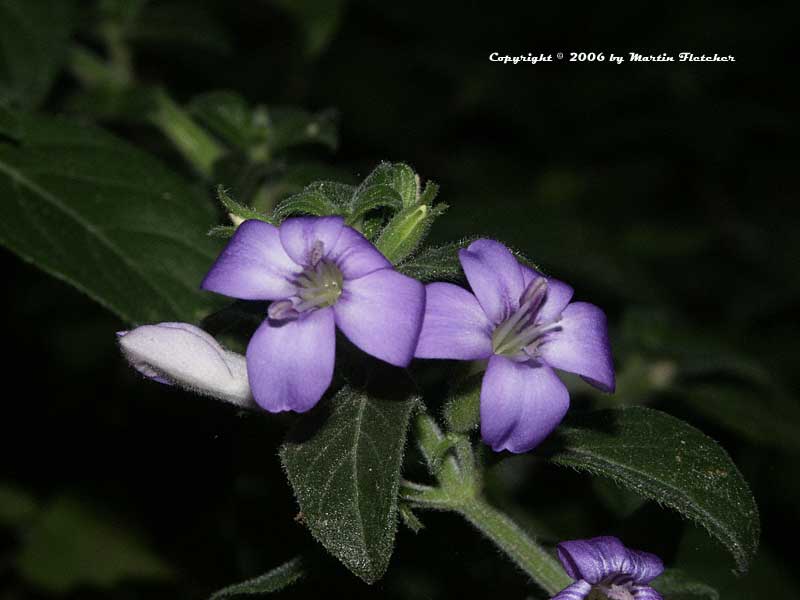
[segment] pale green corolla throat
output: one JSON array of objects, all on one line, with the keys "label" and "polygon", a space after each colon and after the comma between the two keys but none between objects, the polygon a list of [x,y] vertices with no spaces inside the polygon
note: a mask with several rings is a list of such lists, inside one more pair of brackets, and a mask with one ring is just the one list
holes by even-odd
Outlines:
[{"label": "pale green corolla throat", "polygon": [[492,335],[492,346],[494,354],[521,360],[535,357],[538,346],[542,343],[545,334],[559,328],[557,321],[543,322],[538,318],[540,309],[546,297],[548,287],[545,279],[541,277],[530,283],[520,298],[520,306],[511,316],[497,326]]},{"label": "pale green corolla throat", "polygon": [[292,320],[298,318],[300,314],[315,309],[327,307],[334,305],[342,294],[343,286],[343,276],[341,270],[332,262],[324,259],[324,247],[322,241],[316,241],[309,254],[309,264],[303,271],[294,278],[293,282],[296,286],[296,294],[293,298],[274,302],[269,307],[268,314],[271,319],[278,320]]},{"label": "pale green corolla throat", "polygon": [[294,308],[301,312],[313,308],[326,307],[335,304],[342,294],[343,278],[341,271],[334,264],[323,259],[318,261],[315,266],[305,269],[297,278],[298,290],[297,294],[301,301]]}]

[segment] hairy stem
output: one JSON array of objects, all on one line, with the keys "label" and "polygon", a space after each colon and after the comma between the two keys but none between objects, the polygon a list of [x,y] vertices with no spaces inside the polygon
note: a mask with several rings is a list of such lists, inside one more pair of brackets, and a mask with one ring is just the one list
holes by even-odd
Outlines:
[{"label": "hairy stem", "polygon": [[[555,558],[506,515],[487,503],[481,494],[479,473],[475,466],[471,447],[467,438],[456,434],[443,434],[432,417],[426,414],[419,414],[416,420],[415,427],[417,442],[439,484],[438,486],[429,486],[405,481],[401,487],[401,498],[416,508],[451,511],[460,514],[499,548],[519,567],[549,594],[554,594],[569,585],[571,581]],[[448,437],[453,439],[452,446],[456,453],[451,453],[442,461],[437,457]]]},{"label": "hairy stem", "polygon": [[549,594],[554,594],[572,583],[556,559],[552,556],[506,515],[488,504],[481,498],[476,498],[461,505],[455,509],[482,533],[499,547],[516,565],[524,571]]}]

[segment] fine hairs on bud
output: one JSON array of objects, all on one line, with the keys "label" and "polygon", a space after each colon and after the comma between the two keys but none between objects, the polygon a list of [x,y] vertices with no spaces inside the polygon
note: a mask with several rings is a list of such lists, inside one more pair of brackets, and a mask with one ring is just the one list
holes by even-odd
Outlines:
[{"label": "fine hairs on bud", "polygon": [[185,323],[168,323],[140,326],[130,331],[118,333],[120,348],[131,365],[148,378],[223,400],[244,408],[257,408],[249,388],[245,357],[225,349],[210,335],[198,327]]}]

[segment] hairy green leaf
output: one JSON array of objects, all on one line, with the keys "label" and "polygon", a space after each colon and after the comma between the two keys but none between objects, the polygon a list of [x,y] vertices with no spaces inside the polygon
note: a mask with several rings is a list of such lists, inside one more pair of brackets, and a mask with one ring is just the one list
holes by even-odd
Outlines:
[{"label": "hairy green leaf", "polygon": [[223,186],[217,186],[217,197],[219,201],[230,214],[243,220],[249,220],[253,219],[271,223],[273,221],[258,211],[243,205],[235,201],[228,193]]},{"label": "hairy green leaf", "polygon": [[279,591],[295,583],[305,575],[305,571],[302,559],[296,556],[295,558],[257,577],[223,588],[212,595],[210,600],[215,600],[236,597],[242,595],[254,595],[272,593]]},{"label": "hairy green leaf", "polygon": [[404,525],[410,529],[414,533],[418,533],[424,528],[424,524],[414,512],[410,505],[404,502],[400,502],[398,506],[399,513]]},{"label": "hairy green leaf", "polygon": [[290,216],[297,215],[306,215],[321,216],[337,214],[340,210],[329,198],[323,191],[313,186],[308,186],[306,189],[283,200],[276,208],[273,214],[276,221],[281,221]]},{"label": "hairy green leaf", "polygon": [[460,241],[447,243],[443,245],[425,247],[420,250],[404,261],[397,267],[398,271],[423,282],[440,281],[463,282],[464,276],[457,252],[469,245],[476,238],[467,238]]},{"label": "hairy green leaf", "polygon": [[561,425],[544,450],[554,463],[610,478],[617,483],[676,511],[700,524],[732,554],[740,571],[746,571],[757,550],[760,532],[759,516],[755,501],[742,475],[725,451],[714,441],[690,425],[665,413],[642,407],[576,413]]},{"label": "hairy green leaf", "polygon": [[75,286],[128,321],[136,323],[170,320],[197,321],[221,301],[199,290],[198,285],[219,251],[219,242],[205,235],[216,220],[213,204],[154,159],[100,129],[49,118],[19,115],[19,135],[17,143],[0,143],[0,194],[4,199],[4,216],[0,223],[0,242],[47,272]]},{"label": "hairy green leaf", "polygon": [[336,396],[302,419],[280,451],[282,461],[300,506],[304,520],[314,537],[353,572],[368,583],[376,582],[385,572],[392,552],[397,524],[397,496],[403,452],[410,416],[418,401],[414,398],[380,398],[346,387],[339,391]]},{"label": "hairy green leaf", "polygon": [[398,163],[382,162],[367,176],[361,186],[362,190],[375,185],[387,185],[395,190],[399,195],[402,200],[404,207],[414,206],[418,203],[419,195],[419,179],[415,172],[409,165],[402,163]]},{"label": "hairy green leaf", "polygon": [[353,198],[351,205],[351,211],[349,219],[352,222],[356,222],[363,217],[368,212],[377,208],[386,208],[398,210],[402,208],[402,200],[398,192],[393,188],[384,184],[378,184],[366,188],[360,187]]},{"label": "hairy green leaf", "polygon": [[66,55],[66,46],[72,27],[72,2],[68,0],[0,0],[0,102],[7,101],[20,106],[31,107],[41,103],[51,88]]}]

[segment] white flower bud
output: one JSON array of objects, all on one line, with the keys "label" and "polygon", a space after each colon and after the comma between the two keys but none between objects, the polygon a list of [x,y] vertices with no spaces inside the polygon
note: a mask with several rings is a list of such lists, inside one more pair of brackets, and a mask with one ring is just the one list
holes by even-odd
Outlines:
[{"label": "white flower bud", "polygon": [[200,394],[218,398],[245,408],[257,408],[250,391],[245,357],[225,349],[209,334],[195,326],[185,323],[168,323],[140,326],[130,331],[117,333],[121,349],[131,365],[144,375],[159,382],[178,386]]}]

